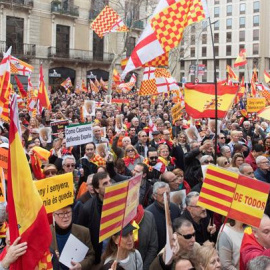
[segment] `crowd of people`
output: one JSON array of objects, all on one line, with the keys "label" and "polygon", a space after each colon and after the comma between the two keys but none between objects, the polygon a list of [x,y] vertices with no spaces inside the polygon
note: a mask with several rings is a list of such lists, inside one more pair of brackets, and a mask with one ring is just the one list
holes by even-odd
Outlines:
[{"label": "crowd of people", "polygon": [[[24,108],[19,111],[22,134],[22,142],[35,181],[72,171],[74,180],[74,204],[53,212],[55,226],[51,225],[53,240],[50,248],[52,255],[53,269],[91,270],[95,269],[156,270],[189,270],[193,269],[208,270],[222,269],[259,270],[270,269],[270,210],[268,203],[259,228],[252,228],[236,220],[231,220],[197,205],[203,183],[203,173],[204,167],[216,161],[215,165],[252,178],[260,185],[260,181],[270,183],[270,124],[254,114],[242,115],[236,104],[225,119],[219,120],[216,138],[211,119],[192,119],[183,111],[176,120],[171,117],[172,96],[142,97],[133,92],[124,97],[116,92],[112,98],[130,100],[123,104],[103,102],[104,93],[100,93],[95,96],[85,93],[68,95],[60,91],[51,95],[52,111],[44,110],[41,115]],[[137,213],[131,223],[111,237],[99,243],[100,224],[105,188],[115,183],[129,179],[138,174],[142,174]],[[40,128],[50,127],[51,123],[59,120],[68,120],[69,124],[92,123],[93,141],[86,144],[67,147],[64,131],[52,134],[52,142],[49,143],[40,138]],[[59,257],[71,233],[85,244],[89,249],[83,261],[78,262],[72,261],[71,269],[59,262]],[[2,269],[7,269],[12,262],[25,253],[28,245],[17,240],[10,246],[8,235],[3,242],[0,257]],[[165,265],[166,223],[164,204],[164,192],[167,195],[173,229],[173,257],[169,263]],[[82,112],[82,107],[86,99],[96,100],[94,115],[85,117]],[[9,126],[5,123],[1,125],[0,146],[7,147]],[[47,159],[42,161],[41,168],[36,161],[36,152],[41,148],[50,152]],[[2,226],[9,220],[3,212],[1,222]],[[215,153],[215,141],[217,139],[217,148]]]}]

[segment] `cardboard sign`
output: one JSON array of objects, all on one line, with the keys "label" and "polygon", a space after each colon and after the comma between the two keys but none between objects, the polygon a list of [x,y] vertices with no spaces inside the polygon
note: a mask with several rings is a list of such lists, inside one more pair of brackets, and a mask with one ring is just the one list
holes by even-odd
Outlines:
[{"label": "cardboard sign", "polygon": [[0,148],[0,167],[2,167],[4,171],[5,179],[7,179],[8,161],[8,149],[4,148]]},{"label": "cardboard sign", "polygon": [[181,117],[181,114],[183,107],[181,103],[182,102],[180,102],[176,104],[172,107],[171,112],[173,123]]},{"label": "cardboard sign", "polygon": [[66,147],[74,146],[79,145],[85,144],[93,141],[93,135],[92,124],[83,124],[81,125],[77,125],[67,126],[65,127]]},{"label": "cardboard sign", "polygon": [[247,112],[257,112],[264,108],[266,105],[266,99],[264,98],[247,98],[247,106],[246,108]]},{"label": "cardboard sign", "polygon": [[52,122],[50,123],[52,131],[52,134],[57,134],[62,132],[63,134],[65,131],[65,127],[69,125],[69,121],[67,120],[62,120],[60,121]]},{"label": "cardboard sign", "polygon": [[48,178],[34,182],[41,197],[44,205],[48,214],[69,205],[73,203],[74,199],[73,190],[73,173],[68,173]]}]

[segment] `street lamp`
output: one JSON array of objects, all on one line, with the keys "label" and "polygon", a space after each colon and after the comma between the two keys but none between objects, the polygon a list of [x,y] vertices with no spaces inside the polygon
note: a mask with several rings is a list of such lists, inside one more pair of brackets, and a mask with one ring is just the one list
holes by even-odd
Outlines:
[{"label": "street lamp", "polygon": [[[197,53],[196,66],[196,74],[195,78],[198,78],[198,70],[199,54],[199,44],[200,46],[199,41],[201,36],[203,32],[210,24],[209,23],[205,25],[200,32],[197,37],[197,45],[196,49]],[[218,22],[220,20],[215,20],[217,21],[211,22],[211,26],[212,25]]]}]

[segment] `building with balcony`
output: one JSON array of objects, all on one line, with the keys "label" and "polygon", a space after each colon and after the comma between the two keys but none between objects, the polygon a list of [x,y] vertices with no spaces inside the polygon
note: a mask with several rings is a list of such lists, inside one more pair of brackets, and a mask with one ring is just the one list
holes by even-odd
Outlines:
[{"label": "building with balcony", "polygon": [[[70,77],[74,85],[84,79],[89,80],[94,75],[107,81],[109,75],[108,71],[115,54],[121,53],[126,43],[126,52],[121,55],[122,59],[130,54],[134,47],[146,22],[147,15],[153,7],[149,5],[149,1],[139,0],[143,3],[137,6],[136,3],[125,0],[112,1],[112,3],[108,0],[0,0],[0,53],[7,50],[8,46],[12,46],[12,54],[34,66],[34,71],[31,77],[33,85],[37,86],[39,79],[39,64],[43,64],[45,82],[51,86],[53,90],[57,90],[60,84],[68,77]],[[102,39],[95,34],[89,26],[106,4],[109,4],[121,17],[129,26],[132,25],[134,29],[129,35],[129,38],[124,42],[124,33],[111,33]],[[116,67],[120,68],[120,58]]]},{"label": "building with balcony", "polygon": [[[211,18],[213,32],[215,56],[216,56],[217,76],[220,79],[226,79],[226,65],[233,66],[235,60],[242,48],[246,49],[248,64],[242,67],[233,68],[240,78],[244,76],[246,82],[250,82],[252,71],[255,66],[258,70],[259,80],[263,81],[263,73],[265,69],[269,72],[270,66],[270,49],[269,44],[270,34],[270,30],[269,26],[270,22],[269,14],[270,10],[270,0],[214,0],[208,2],[209,11]],[[194,81],[196,76],[202,82],[214,82],[214,71],[213,50],[210,29],[208,19],[186,29],[184,37],[179,48],[179,53],[177,61],[177,70],[175,75],[180,81],[184,76],[187,81]],[[200,72],[196,73],[196,65],[205,66],[206,72]]]}]

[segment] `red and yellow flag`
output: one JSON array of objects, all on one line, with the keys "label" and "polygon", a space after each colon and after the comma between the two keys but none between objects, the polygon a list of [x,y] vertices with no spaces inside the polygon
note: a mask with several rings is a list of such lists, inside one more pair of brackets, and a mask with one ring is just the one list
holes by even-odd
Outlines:
[{"label": "red and yellow flag", "polygon": [[121,69],[124,70],[129,59],[128,57],[126,58],[121,60],[120,65],[121,63]]},{"label": "red and yellow flag", "polygon": [[266,83],[269,83],[270,81],[270,75],[265,69],[264,74],[264,78]]},{"label": "red and yellow flag", "polygon": [[21,140],[18,130],[19,124],[16,100],[13,98],[11,102],[11,120],[9,134],[10,143],[9,150],[9,160],[8,177],[9,181],[8,186],[8,203],[9,223],[11,244],[19,236],[21,236],[21,242],[27,241],[27,251],[24,255],[18,258],[12,265],[10,269],[23,270],[35,269],[41,259],[43,260],[45,253],[47,255],[52,238],[46,211],[40,196],[33,182],[29,165]]},{"label": "red and yellow flag", "polygon": [[246,49],[242,49],[239,54],[236,60],[235,59],[234,67],[241,66],[243,66],[247,64],[246,53]]},{"label": "red and yellow flag", "polygon": [[125,181],[105,188],[105,193],[102,210],[101,220],[100,225],[100,229],[99,242],[100,242],[120,231],[124,227],[135,217],[137,212],[137,208],[139,204],[139,192],[142,174],[135,176],[128,181]]},{"label": "red and yellow flag", "polygon": [[99,91],[98,87],[96,86],[94,82],[90,79],[90,87],[93,92],[98,93]]},{"label": "red and yellow flag", "polygon": [[[192,117],[196,119],[199,118],[206,117],[215,118],[215,84],[194,84],[188,83],[190,84],[185,84],[185,94],[184,96],[186,112]],[[217,103],[218,114],[218,118],[222,118],[226,115],[232,104],[238,89],[238,86],[234,86],[218,84],[218,90],[217,97],[218,105]]]},{"label": "red and yellow flag", "polygon": [[39,82],[39,88],[37,100],[38,98],[39,102],[39,103],[42,108],[46,108],[50,110],[51,108],[51,106],[47,92],[47,91],[44,80],[42,64],[40,65]]},{"label": "red and yellow flag", "polygon": [[230,78],[235,81],[238,81],[238,77],[233,70],[228,64],[227,66],[227,70],[229,78]]},{"label": "red and yellow flag", "polygon": [[258,82],[258,75],[257,71],[258,73],[256,66],[253,70],[252,78],[254,82]]},{"label": "red and yellow flag", "polygon": [[19,93],[22,98],[26,98],[27,97],[27,93],[24,89],[23,85],[17,76],[16,74],[14,77],[16,81],[18,88]]},{"label": "red and yellow flag", "polygon": [[207,169],[200,195],[197,205],[203,207],[227,217],[231,218],[256,227],[260,226],[260,221],[263,215],[267,200],[270,188],[269,184],[226,170],[225,169],[210,165]]},{"label": "red and yellow flag", "polygon": [[252,76],[251,83],[251,95],[252,97],[256,97],[256,95],[257,91],[255,82],[253,77]]}]

